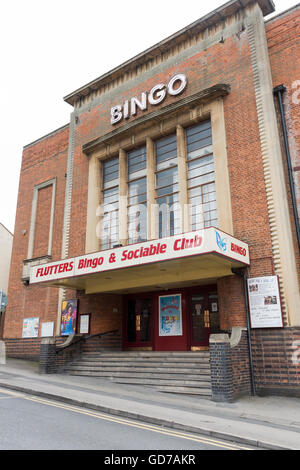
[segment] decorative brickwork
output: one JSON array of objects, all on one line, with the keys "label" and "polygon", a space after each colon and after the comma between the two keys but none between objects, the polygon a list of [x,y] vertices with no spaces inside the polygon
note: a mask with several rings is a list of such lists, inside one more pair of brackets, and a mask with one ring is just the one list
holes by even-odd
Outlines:
[{"label": "decorative brickwork", "polygon": [[213,401],[222,402],[230,402],[234,401],[233,376],[233,371],[231,358],[230,343],[228,335],[224,334],[212,335],[210,339],[210,357],[211,377],[212,399]]},{"label": "decorative brickwork", "polygon": [[241,336],[237,344],[231,347],[231,355],[233,374],[233,378],[234,384],[233,386],[235,399],[239,396],[251,394],[251,379],[250,364],[249,353],[248,334],[246,329],[243,329],[238,332],[242,335]]},{"label": "decorative brickwork", "polygon": [[252,337],[253,359],[256,388],[257,393],[262,395],[267,394],[300,396],[300,327],[295,328],[272,329],[264,329],[252,330]]},{"label": "decorative brickwork", "polygon": [[35,361],[39,361],[40,352],[40,348],[41,338],[6,338],[5,341],[6,347],[7,357],[11,358],[31,360]]},{"label": "decorative brickwork", "polygon": [[240,328],[235,328],[232,333],[231,338],[226,334],[211,335],[210,340],[210,356],[211,376],[212,400],[220,402],[232,402],[239,397],[243,395],[251,395],[251,384],[249,360],[249,351],[247,335],[247,330]]},{"label": "decorative brickwork", "polygon": [[[50,361],[53,361],[53,365],[52,368],[53,372],[62,372],[65,365],[75,360],[81,355],[84,343],[84,339],[81,335],[75,336],[71,335],[63,344],[57,345],[54,356],[50,357]],[[68,345],[69,339],[70,341]]]},{"label": "decorative brickwork", "polygon": [[[251,331],[252,354],[254,370],[254,379],[255,393],[260,396],[269,394],[280,395],[300,396],[300,328],[285,328],[283,329],[260,329]],[[210,352],[212,387],[212,396],[214,401],[233,401],[240,396],[251,393],[251,381],[247,332],[244,328],[238,343],[233,345],[234,337],[226,335],[212,335],[210,342]]]},{"label": "decorative brickwork", "polygon": [[56,372],[56,343],[55,338],[46,338],[41,340],[40,351],[39,372],[42,374],[51,374]]}]

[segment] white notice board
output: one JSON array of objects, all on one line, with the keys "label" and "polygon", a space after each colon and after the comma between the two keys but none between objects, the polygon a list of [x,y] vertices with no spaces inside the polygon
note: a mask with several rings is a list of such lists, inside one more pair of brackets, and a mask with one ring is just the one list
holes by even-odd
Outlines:
[{"label": "white notice board", "polygon": [[54,331],[54,322],[43,322],[41,328],[41,337],[53,337]]},{"label": "white notice board", "polygon": [[249,298],[250,318],[251,328],[278,328],[283,327],[283,321],[281,303],[278,278],[277,276],[264,276],[266,277],[252,278],[248,279],[248,292]]},{"label": "white notice board", "polygon": [[22,339],[23,338],[29,338],[38,337],[39,329],[39,319],[40,318],[37,317],[33,318],[27,318],[23,319]]}]

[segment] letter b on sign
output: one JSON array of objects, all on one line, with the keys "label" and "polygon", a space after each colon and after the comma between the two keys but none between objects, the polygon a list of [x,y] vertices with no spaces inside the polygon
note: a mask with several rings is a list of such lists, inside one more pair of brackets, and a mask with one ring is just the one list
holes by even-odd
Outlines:
[{"label": "letter b on sign", "polygon": [[112,108],[111,109],[111,124],[114,124],[118,122],[122,119],[122,107],[119,105]]}]

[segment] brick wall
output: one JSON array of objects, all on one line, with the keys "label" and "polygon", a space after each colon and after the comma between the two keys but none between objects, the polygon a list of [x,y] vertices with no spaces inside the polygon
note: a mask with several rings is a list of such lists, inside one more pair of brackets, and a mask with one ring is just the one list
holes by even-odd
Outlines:
[{"label": "brick wall", "polygon": [[5,339],[6,349],[6,353],[7,357],[12,358],[28,360],[39,361],[40,352],[40,348],[41,338],[11,338]]},{"label": "brick wall", "polygon": [[237,345],[231,348],[231,355],[233,374],[233,387],[235,399],[236,398],[243,395],[250,395],[252,390],[251,384],[251,380],[250,361],[249,353],[248,334],[246,329],[241,332],[241,337]]},{"label": "brick wall", "polygon": [[[254,378],[254,387],[257,395],[279,395],[300,397],[300,327],[295,328],[273,329],[263,329],[251,330],[251,337]],[[233,337],[229,338],[228,334],[212,335],[210,342],[210,357],[212,384],[212,396],[214,401],[233,401],[241,395],[251,395],[251,377],[247,331],[244,330],[240,339],[236,345],[232,346]]]},{"label": "brick wall", "polygon": [[244,326],[246,323],[246,314],[244,294],[243,280],[235,275],[223,278],[217,280],[218,296],[219,305],[220,325],[220,330],[229,330],[233,327]]},{"label": "brick wall", "polygon": [[262,394],[280,394],[296,396],[300,396],[300,327],[296,328],[272,329],[264,329],[252,330],[253,363],[254,367],[255,381],[257,393]]},{"label": "brick wall", "polygon": [[90,295],[78,294],[79,304],[79,314],[91,314],[90,319],[90,334],[102,333],[113,330],[118,329],[120,335],[122,332],[123,298],[121,295],[105,294],[96,294]]},{"label": "brick wall", "polygon": [[212,392],[212,401],[231,402],[244,395],[251,395],[252,391],[249,353],[248,336],[247,329],[236,327],[232,330],[230,338],[228,334],[220,334],[212,335],[210,339],[210,345],[209,349],[210,353],[211,382]]},{"label": "brick wall", "polygon": [[[40,326],[43,321],[57,321],[57,305],[58,293],[57,289],[45,288],[41,289],[33,286],[25,286],[21,283],[23,264],[23,260],[27,259],[32,203],[34,186],[54,178],[57,180],[54,219],[52,253],[52,260],[61,259],[61,251],[66,173],[69,131],[68,126],[60,129],[24,148],[22,162],[14,234],[8,295],[8,303],[3,334],[4,338],[22,338],[23,318],[40,317]],[[34,246],[34,254],[47,255],[48,249],[49,222],[50,216],[48,199],[41,196],[39,199],[38,222]],[[50,186],[44,194],[49,196]]]},{"label": "brick wall", "polygon": [[37,203],[36,219],[35,228],[35,238],[34,243],[33,258],[43,256],[48,253],[49,230],[50,228],[51,205],[52,199],[53,185],[38,190]]},{"label": "brick wall", "polygon": [[[287,92],[283,95],[284,109],[287,124],[289,144],[293,170],[294,183],[296,188],[296,192],[298,211],[300,215],[300,61],[298,60],[300,44],[300,8],[298,7],[270,21],[266,25],[266,30],[268,43],[268,47],[274,87],[282,84],[287,88]],[[300,255],[297,243],[293,213],[288,181],[286,159],[282,133],[282,127],[279,115],[279,111],[277,103],[276,104],[278,111],[278,125],[281,136],[282,150],[286,176],[286,183],[288,190],[290,213],[294,238],[295,250],[297,257],[297,264],[299,271],[299,281],[300,279]]]}]

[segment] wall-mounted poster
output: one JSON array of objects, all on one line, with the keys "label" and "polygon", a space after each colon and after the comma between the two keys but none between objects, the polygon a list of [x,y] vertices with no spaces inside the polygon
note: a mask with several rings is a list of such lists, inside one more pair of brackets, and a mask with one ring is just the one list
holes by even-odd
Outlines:
[{"label": "wall-mounted poster", "polygon": [[53,337],[54,331],[54,322],[43,322],[41,326],[41,337]]},{"label": "wall-mounted poster", "polygon": [[182,322],[181,299],[181,294],[172,295],[162,296],[159,297],[159,336],[182,336]]},{"label": "wall-mounted poster", "polygon": [[78,301],[77,299],[73,299],[71,300],[64,301],[62,302],[61,325],[61,334],[62,336],[66,336],[72,334],[76,332],[76,323],[77,317]]},{"label": "wall-mounted poster", "polygon": [[80,325],[79,330],[80,334],[89,334],[90,316],[90,314],[84,314],[80,315]]},{"label": "wall-mounted poster", "polygon": [[29,318],[23,319],[23,323],[22,338],[29,338],[38,337],[39,329],[39,318],[34,317],[36,318]]},{"label": "wall-mounted poster", "polygon": [[250,313],[251,328],[274,328],[283,327],[283,321],[279,288],[278,276],[265,276],[267,277],[252,278],[248,279],[248,289]]}]

